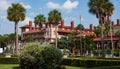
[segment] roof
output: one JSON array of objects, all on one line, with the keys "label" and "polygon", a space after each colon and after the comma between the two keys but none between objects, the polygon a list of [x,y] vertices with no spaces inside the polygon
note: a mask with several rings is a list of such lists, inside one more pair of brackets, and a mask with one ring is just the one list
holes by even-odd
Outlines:
[{"label": "roof", "polygon": [[[120,40],[120,38],[116,37],[113,37],[112,40],[115,41]],[[101,41],[103,39],[99,38],[94,38],[93,41]],[[109,38],[103,38],[104,41],[110,41],[111,40],[110,36]]]},{"label": "roof", "polygon": [[46,31],[44,30],[33,30],[31,31],[23,32],[23,34],[29,34],[38,33],[42,32],[43,33]]},{"label": "roof", "polygon": [[59,28],[71,29],[75,29],[75,27],[73,28],[70,26],[63,26],[63,27],[60,25],[59,24]]},{"label": "roof", "polygon": [[58,32],[63,33],[72,33],[74,31],[70,30],[65,30],[59,29]]},{"label": "roof", "polygon": [[77,37],[86,36],[95,35],[95,33],[94,32],[90,32],[86,31],[88,32],[84,31],[83,30],[82,34],[79,34],[75,36]]}]

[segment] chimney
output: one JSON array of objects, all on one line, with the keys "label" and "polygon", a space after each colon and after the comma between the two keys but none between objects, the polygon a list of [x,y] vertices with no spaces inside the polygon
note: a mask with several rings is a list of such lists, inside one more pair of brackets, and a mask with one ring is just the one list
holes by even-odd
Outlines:
[{"label": "chimney", "polygon": [[64,27],[64,20],[62,20],[61,23],[61,27]]},{"label": "chimney", "polygon": [[117,25],[120,25],[120,19],[117,19]]},{"label": "chimney", "polygon": [[91,33],[93,29],[93,25],[91,23],[89,26],[90,30]]},{"label": "chimney", "polygon": [[36,30],[37,25],[35,23],[34,26],[34,30]]},{"label": "chimney", "polygon": [[29,21],[29,30],[32,31],[32,21]]},{"label": "chimney", "polygon": [[94,31],[96,28],[96,26],[94,26]]},{"label": "chimney", "polygon": [[112,21],[112,26],[114,26],[114,21]]},{"label": "chimney", "polygon": [[71,28],[74,28],[74,21],[71,21]]}]

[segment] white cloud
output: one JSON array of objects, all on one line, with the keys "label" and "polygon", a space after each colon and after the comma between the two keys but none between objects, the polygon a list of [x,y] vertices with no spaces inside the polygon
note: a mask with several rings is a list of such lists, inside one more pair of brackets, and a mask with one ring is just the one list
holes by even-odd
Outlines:
[{"label": "white cloud", "polygon": [[53,9],[60,9],[67,10],[69,12],[78,6],[79,2],[77,1],[72,2],[71,0],[66,0],[64,4],[61,5],[57,3],[49,2],[47,3],[47,7]]},{"label": "white cloud", "polygon": [[10,5],[10,3],[6,0],[0,0],[0,10],[6,10]]},{"label": "white cloud", "polygon": [[5,20],[6,20],[6,16],[0,16],[0,19]]},{"label": "white cloud", "polygon": [[47,3],[48,8],[55,9],[61,8],[60,7],[60,5],[56,3],[50,2]]},{"label": "white cloud", "polygon": [[19,3],[26,9],[31,9],[31,6],[27,4],[25,4],[22,2],[23,3]]},{"label": "white cloud", "polygon": [[62,6],[63,9],[71,10],[77,7],[79,3],[78,1],[71,2],[70,0],[67,0]]}]

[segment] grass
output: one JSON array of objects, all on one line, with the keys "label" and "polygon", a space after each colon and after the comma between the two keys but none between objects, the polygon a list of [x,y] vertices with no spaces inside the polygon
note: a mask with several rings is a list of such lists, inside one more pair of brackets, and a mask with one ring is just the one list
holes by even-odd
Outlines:
[{"label": "grass", "polygon": [[0,69],[15,69],[20,65],[17,64],[0,64]]},{"label": "grass", "polygon": [[112,66],[100,67],[96,67],[90,68],[78,67],[66,66],[67,69],[120,69],[120,66]]},{"label": "grass", "polygon": [[[100,67],[87,68],[81,67],[76,67],[70,66],[66,66],[67,69],[120,69],[120,66],[112,66]],[[20,65],[17,64],[0,64],[0,69],[15,69]]]}]

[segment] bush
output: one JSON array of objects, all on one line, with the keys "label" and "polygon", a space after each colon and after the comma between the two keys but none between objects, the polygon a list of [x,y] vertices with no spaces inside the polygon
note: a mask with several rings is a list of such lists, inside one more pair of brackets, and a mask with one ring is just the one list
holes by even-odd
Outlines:
[{"label": "bush", "polygon": [[18,58],[9,58],[1,57],[0,60],[0,64],[18,64],[19,62]]},{"label": "bush", "polygon": [[54,46],[52,45],[42,45],[39,43],[29,43],[27,44],[26,44],[20,54],[20,58],[19,56],[20,62],[20,68],[23,69],[56,69],[61,66],[60,65],[60,64],[62,60],[62,55],[61,51]]},{"label": "bush", "polygon": [[0,53],[0,58],[3,57],[5,57],[5,55],[1,54]]},{"label": "bush", "polygon": [[120,60],[115,60],[101,59],[76,59],[68,58],[70,59],[66,58],[68,59],[64,59],[62,63],[65,65],[71,66],[82,67],[92,67],[105,66],[113,66],[120,65]]},{"label": "bush", "polygon": [[14,54],[12,54],[11,57],[18,57],[18,55]]}]

